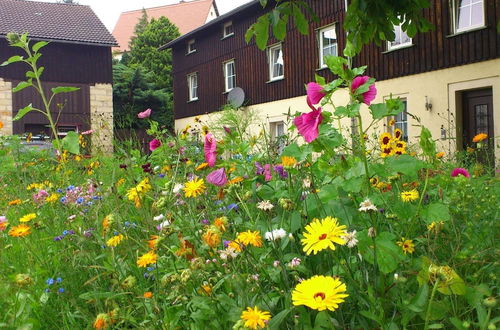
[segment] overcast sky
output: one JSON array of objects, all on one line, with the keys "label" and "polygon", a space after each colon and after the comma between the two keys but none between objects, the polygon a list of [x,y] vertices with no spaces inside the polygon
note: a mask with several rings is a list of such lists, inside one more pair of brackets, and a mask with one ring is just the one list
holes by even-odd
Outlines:
[{"label": "overcast sky", "polygon": [[[180,0],[75,0],[80,4],[85,5],[89,5],[107,27],[110,32],[112,31],[121,12],[139,9],[178,3]],[[220,13],[223,14],[251,0],[215,0]],[[40,0],[47,2],[57,2],[54,0]]]}]

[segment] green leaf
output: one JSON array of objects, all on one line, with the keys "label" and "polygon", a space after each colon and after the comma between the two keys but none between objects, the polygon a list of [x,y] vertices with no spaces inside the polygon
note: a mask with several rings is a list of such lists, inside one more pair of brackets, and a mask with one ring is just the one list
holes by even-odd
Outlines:
[{"label": "green leaf", "polygon": [[268,324],[268,327],[271,329],[280,329],[280,325],[281,325],[288,315],[292,310],[293,309],[286,309],[273,316],[271,319]]},{"label": "green leaf", "polygon": [[451,216],[450,215],[448,206],[445,205],[441,203],[433,203],[425,207],[422,211],[422,217],[427,224],[429,224],[433,222],[445,221],[445,222],[450,220]]},{"label": "green leaf", "polygon": [[52,88],[51,90],[54,95],[56,94],[65,93],[76,91],[80,89],[81,88],[73,87],[54,87],[56,88]]},{"label": "green leaf", "polygon": [[32,83],[30,82],[23,81],[19,82],[17,86],[12,89],[12,92],[18,92],[28,87],[32,86]]},{"label": "green leaf", "polygon": [[281,41],[285,39],[286,33],[287,20],[284,18],[280,19],[279,19],[275,25],[273,27],[273,33],[276,39],[280,40]]},{"label": "green leaf", "polygon": [[297,5],[293,4],[292,5],[292,14],[294,18],[296,27],[300,34],[307,35],[309,31],[309,27],[308,22],[306,18],[299,7]]},{"label": "green leaf", "polygon": [[397,269],[399,261],[403,261],[404,256],[400,247],[395,244],[395,235],[388,232],[383,232],[377,235],[374,243],[372,238],[368,236],[368,230],[364,230],[358,234],[359,243],[358,244],[358,248],[361,254],[369,263],[374,264],[375,260],[374,253],[376,247],[377,263],[380,271],[386,274],[393,272]]},{"label": "green leaf", "polygon": [[303,161],[310,155],[312,151],[312,147],[308,144],[306,144],[299,146],[295,143],[293,143],[285,147],[282,153],[283,156],[287,156],[294,157],[299,162]]},{"label": "green leaf", "polygon": [[40,49],[48,44],[48,42],[44,41],[40,41],[36,43],[32,46],[32,49],[35,53],[39,51]]},{"label": "green leaf", "polygon": [[392,157],[384,159],[386,164],[391,169],[396,172],[401,173],[410,177],[411,178],[415,178],[420,170],[427,167],[426,163],[411,156],[404,154],[406,155],[401,155],[397,157]]},{"label": "green leaf", "polygon": [[342,76],[344,72],[344,66],[347,66],[348,64],[346,59],[342,57],[336,56],[325,56],[324,60],[331,72],[337,75]]},{"label": "green leaf", "polygon": [[25,116],[28,113],[33,110],[32,104],[29,104],[29,105],[19,110],[17,114],[13,119],[13,121],[15,121],[19,120]]},{"label": "green leaf", "polygon": [[73,131],[69,131],[66,136],[62,139],[62,147],[69,152],[73,154],[80,154],[79,137],[78,133],[77,133]]},{"label": "green leaf", "polygon": [[434,157],[436,153],[436,145],[433,139],[432,140],[432,135],[431,133],[426,127],[422,126],[420,137],[420,146],[425,155],[426,155],[430,158],[434,158]]},{"label": "green leaf", "polygon": [[14,63],[23,61],[23,57],[21,56],[16,55],[11,57],[7,60],[1,64],[0,65],[1,66],[5,66]]},{"label": "green leaf", "polygon": [[429,287],[427,283],[424,283],[423,285],[419,287],[417,293],[413,298],[410,303],[407,307],[412,311],[418,313],[423,312],[425,309],[429,294]]}]

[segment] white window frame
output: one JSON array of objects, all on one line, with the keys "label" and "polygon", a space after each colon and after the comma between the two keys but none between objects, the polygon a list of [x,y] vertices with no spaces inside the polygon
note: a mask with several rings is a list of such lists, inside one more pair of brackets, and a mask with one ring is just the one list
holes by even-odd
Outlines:
[{"label": "white window frame", "polygon": [[[228,21],[223,24],[223,39],[234,35],[234,27],[232,21]],[[226,29],[231,26],[232,27],[232,31],[229,33],[228,34]]]},{"label": "white window frame", "polygon": [[188,95],[188,101],[194,101],[198,100],[198,76],[197,72],[195,72],[187,75]]},{"label": "white window frame", "polygon": [[270,125],[271,140],[275,142],[277,142],[278,154],[280,154],[283,150],[285,146],[284,143],[283,137],[285,137],[287,128],[285,123],[282,119],[281,121],[274,121],[269,123]]},{"label": "white window frame", "polygon": [[[403,135],[401,139],[403,141],[408,142],[409,137],[408,112],[408,102],[406,98],[402,98],[400,99],[404,104],[404,111],[397,115],[392,117],[392,118],[395,122],[393,128],[393,134],[395,129],[399,128],[403,133]],[[398,116],[400,116],[400,114],[402,118],[398,122]]]},{"label": "white window frame", "polygon": [[[223,63],[224,82],[225,86],[225,92],[229,92],[231,90],[236,87],[236,70],[235,63],[234,59],[233,59]],[[231,65],[232,63],[233,69],[233,75],[229,76],[228,73],[228,65]],[[230,86],[229,81],[230,78],[234,78],[232,87]]]},{"label": "white window frame", "polygon": [[191,54],[195,52],[196,52],[196,48],[195,39],[190,39],[187,43],[187,55]]},{"label": "white window frame", "polygon": [[[269,82],[270,81],[274,81],[284,79],[285,70],[284,63],[284,58],[282,45],[283,44],[279,43],[268,47],[268,52],[267,50],[268,58]],[[283,71],[281,75],[274,76],[274,68],[275,64],[280,64],[282,65],[282,69]],[[279,49],[281,54],[281,62],[283,63],[279,63],[280,61],[280,55],[275,61],[273,53],[274,54],[275,49]]]},{"label": "white window frame", "polygon": [[335,45],[335,50],[334,54],[326,54],[329,55],[338,56],[338,41],[336,31],[336,26],[335,24],[331,24],[329,25],[318,29],[318,35],[319,57],[319,67],[322,68],[326,68],[327,66],[324,60],[325,55],[324,52],[323,35],[326,32],[328,32],[333,30],[333,34],[335,35],[335,40],[336,42],[332,45]]},{"label": "white window frame", "polygon": [[[394,41],[387,41],[387,51],[408,47],[412,45],[413,45],[412,38],[408,37],[407,33],[402,30],[402,26],[403,22],[398,25],[394,25],[395,39]],[[402,42],[403,38],[403,37],[404,34],[409,40],[410,41]],[[399,43],[394,45],[392,43],[398,41],[398,37],[399,39]]]},{"label": "white window frame", "polygon": [[469,19],[472,20],[472,6],[480,3],[482,4],[483,16],[483,22],[475,25],[470,25],[466,27],[460,28],[458,26],[460,14],[460,10],[462,7],[459,7],[459,0],[451,0],[451,8],[452,30],[454,34],[460,33],[479,28],[484,27],[486,23],[486,19],[485,2],[484,0],[471,0],[471,3],[463,7],[471,7]]}]

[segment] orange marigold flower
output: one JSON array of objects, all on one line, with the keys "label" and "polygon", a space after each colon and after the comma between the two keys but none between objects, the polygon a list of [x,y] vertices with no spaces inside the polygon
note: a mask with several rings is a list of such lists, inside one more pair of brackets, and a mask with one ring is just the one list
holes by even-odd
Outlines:
[{"label": "orange marigold flower", "polygon": [[151,235],[149,240],[146,242],[148,242],[148,246],[150,250],[155,250],[160,239],[160,236],[156,235]]},{"label": "orange marigold flower", "polygon": [[436,154],[436,158],[439,159],[443,158],[445,156],[445,152],[439,152],[437,153]]},{"label": "orange marigold flower", "polygon": [[297,164],[297,159],[295,157],[287,156],[283,156],[281,157],[282,165],[285,167],[292,167]]},{"label": "orange marigold flower", "polygon": [[260,231],[253,231],[247,230],[249,231],[243,232],[238,234],[236,241],[246,246],[251,245],[257,247],[261,247],[262,245],[262,238],[259,232]]},{"label": "orange marigold flower", "polygon": [[221,240],[220,235],[217,230],[210,229],[206,231],[202,236],[203,241],[209,246],[213,248],[215,248],[220,244]]},{"label": "orange marigold flower", "polygon": [[19,199],[15,199],[17,200],[13,200],[8,203],[9,206],[12,206],[21,204],[23,202]]},{"label": "orange marigold flower", "polygon": [[473,138],[472,142],[477,143],[482,141],[486,139],[487,139],[488,135],[484,133],[480,133],[476,135]]},{"label": "orange marigold flower", "polygon": [[228,181],[228,184],[234,184],[242,182],[244,179],[243,177],[239,176],[236,177]]},{"label": "orange marigold flower", "polygon": [[222,232],[226,231],[226,227],[228,223],[228,221],[227,217],[223,216],[225,217],[219,217],[214,220],[214,225]]},{"label": "orange marigold flower", "polygon": [[196,171],[199,171],[206,168],[207,166],[208,168],[208,163],[206,162],[204,162],[202,163],[196,167]]},{"label": "orange marigold flower", "polygon": [[12,227],[9,231],[9,236],[16,237],[23,237],[29,235],[31,232],[31,228],[28,226],[24,224],[20,224],[20,225]]},{"label": "orange marigold flower", "polygon": [[103,313],[99,314],[98,314],[93,324],[93,327],[96,329],[104,329],[108,327],[109,317],[107,314]]},{"label": "orange marigold flower", "polygon": [[147,299],[151,299],[153,297],[153,293],[149,291],[147,293],[146,291],[143,295],[143,297]]},{"label": "orange marigold flower", "polygon": [[157,262],[158,255],[153,251],[150,251],[138,258],[137,262],[137,266],[141,267],[145,267],[149,265],[149,264],[153,264]]}]

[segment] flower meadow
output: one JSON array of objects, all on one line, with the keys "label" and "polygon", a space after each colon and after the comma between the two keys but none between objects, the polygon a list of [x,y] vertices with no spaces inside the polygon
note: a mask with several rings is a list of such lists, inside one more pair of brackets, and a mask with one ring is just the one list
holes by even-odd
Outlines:
[{"label": "flower meadow", "polygon": [[[114,155],[82,156],[65,153],[57,157],[50,153],[20,148],[19,137],[3,137],[0,143],[0,309],[0,327],[27,329],[110,329],[115,328],[176,329],[495,329],[498,322],[498,229],[500,186],[494,171],[478,162],[458,163],[452,155],[439,154],[430,132],[423,126],[418,141],[406,142],[398,128],[372,137],[369,130],[375,123],[386,122],[403,110],[400,100],[390,99],[380,105],[373,102],[377,93],[375,79],[364,75],[364,68],[351,68],[343,57],[328,57],[328,67],[339,78],[329,83],[320,77],[307,85],[307,112],[290,114],[291,128],[280,153],[268,143],[265,132],[254,137],[243,126],[210,125],[198,118],[175,137],[166,133],[150,117],[153,108],[138,113],[138,119],[150,122],[151,154],[117,143]],[[339,89],[349,91],[349,104],[335,104],[334,93]],[[352,118],[357,121],[356,132],[345,132],[339,121]],[[488,136],[480,136],[473,141],[480,150]],[[371,123],[363,123],[364,113],[371,114]],[[228,114],[237,117],[242,110],[229,110]]]}]

